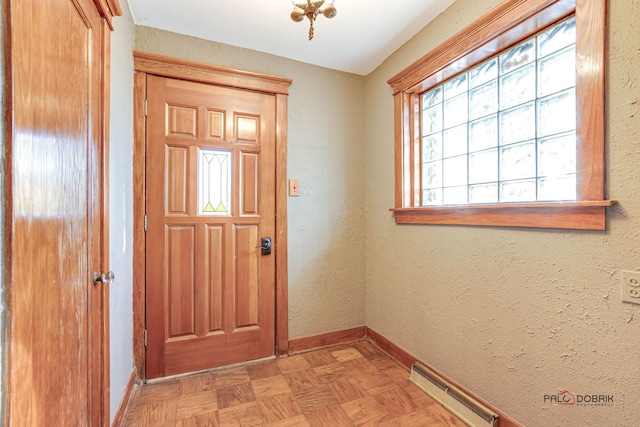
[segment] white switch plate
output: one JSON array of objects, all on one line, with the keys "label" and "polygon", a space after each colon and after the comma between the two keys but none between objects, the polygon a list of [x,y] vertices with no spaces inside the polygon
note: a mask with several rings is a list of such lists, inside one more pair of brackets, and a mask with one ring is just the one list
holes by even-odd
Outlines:
[{"label": "white switch plate", "polygon": [[621,283],[622,301],[636,304],[640,304],[640,271],[633,271],[623,270],[621,273]]}]

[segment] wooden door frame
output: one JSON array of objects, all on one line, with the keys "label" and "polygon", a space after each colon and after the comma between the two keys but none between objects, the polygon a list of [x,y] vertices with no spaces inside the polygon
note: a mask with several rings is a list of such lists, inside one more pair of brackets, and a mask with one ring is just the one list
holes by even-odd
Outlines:
[{"label": "wooden door frame", "polygon": [[[101,203],[100,209],[101,215],[101,236],[102,240],[101,255],[101,271],[106,272],[112,270],[110,259],[109,209],[110,167],[109,157],[110,149],[111,69],[111,34],[115,29],[113,25],[113,18],[122,16],[123,12],[119,0],[94,0],[95,5],[103,19],[102,31],[103,43],[101,55],[102,73],[102,85],[101,89],[102,97],[102,121],[101,144],[99,156],[101,167],[101,178],[99,199]],[[110,347],[110,285],[105,284],[101,297],[101,311],[98,316],[103,319],[103,324],[101,344],[101,387],[99,400],[100,404],[100,424],[104,426],[110,425],[110,404],[111,396],[110,377],[111,373],[110,364],[111,360]]]},{"label": "wooden door frame", "polygon": [[288,353],[288,277],[287,262],[288,254],[287,231],[287,145],[288,89],[292,79],[232,69],[134,51],[134,110],[133,197],[134,201],[133,240],[133,315],[134,355],[135,373],[138,381],[146,380],[145,367],[146,350],[144,341],[146,312],[145,303],[146,286],[145,265],[145,241],[144,220],[146,200],[145,195],[145,108],[147,75],[153,75],[215,85],[223,87],[248,90],[273,95],[276,101],[276,162],[275,166],[276,180],[276,242],[273,253],[276,258],[275,297],[275,355],[283,355]]}]

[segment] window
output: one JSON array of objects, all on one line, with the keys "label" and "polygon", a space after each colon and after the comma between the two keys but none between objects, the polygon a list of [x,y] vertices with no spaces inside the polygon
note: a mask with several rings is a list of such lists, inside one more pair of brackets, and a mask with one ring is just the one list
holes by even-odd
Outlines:
[{"label": "window", "polygon": [[232,175],[231,171],[232,157],[232,151],[199,148],[198,151],[198,176],[196,186],[198,190],[198,215],[211,216],[221,215],[226,216],[230,215],[231,209],[231,192]]},{"label": "window", "polygon": [[453,78],[421,95],[421,192],[421,206],[553,200],[576,200],[575,126],[575,18],[570,18]]},{"label": "window", "polygon": [[605,208],[614,202],[604,200],[604,68],[605,0],[578,2],[560,1],[507,1],[390,80],[395,99],[396,205],[394,209],[397,223],[452,224],[590,229],[605,229]]}]

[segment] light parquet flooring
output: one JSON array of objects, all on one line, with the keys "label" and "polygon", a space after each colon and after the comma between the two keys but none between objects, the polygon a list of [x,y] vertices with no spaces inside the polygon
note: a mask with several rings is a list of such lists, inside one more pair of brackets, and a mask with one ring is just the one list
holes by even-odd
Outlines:
[{"label": "light parquet flooring", "polygon": [[331,347],[283,358],[246,364],[197,374],[157,381],[136,388],[125,417],[126,427],[198,427],[243,426],[281,427],[295,426],[328,427],[357,426],[398,426],[461,427],[466,425],[408,381],[409,372],[370,343],[362,341],[356,343]]}]

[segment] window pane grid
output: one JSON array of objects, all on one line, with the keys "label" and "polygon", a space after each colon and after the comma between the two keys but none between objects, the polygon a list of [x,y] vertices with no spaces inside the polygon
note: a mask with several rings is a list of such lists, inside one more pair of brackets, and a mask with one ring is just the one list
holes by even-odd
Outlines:
[{"label": "window pane grid", "polygon": [[571,18],[529,39],[422,94],[422,154],[421,206],[465,204],[576,200],[576,171],[575,18]]}]

